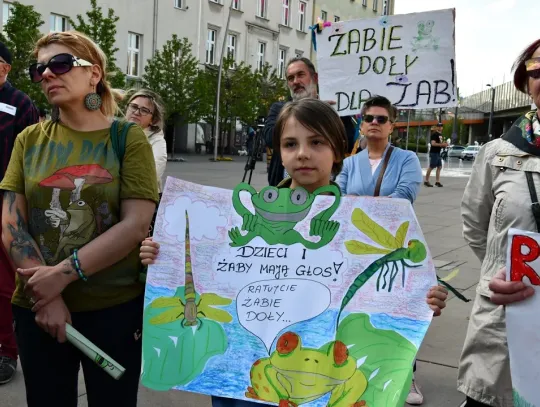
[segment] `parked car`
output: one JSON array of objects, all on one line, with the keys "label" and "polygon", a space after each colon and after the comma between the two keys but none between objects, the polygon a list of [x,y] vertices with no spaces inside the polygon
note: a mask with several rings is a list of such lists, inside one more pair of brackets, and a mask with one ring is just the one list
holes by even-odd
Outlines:
[{"label": "parked car", "polygon": [[441,151],[441,158],[444,159],[455,157],[456,158],[460,158],[462,152],[465,148],[464,146],[454,145],[453,145]]},{"label": "parked car", "polygon": [[462,160],[474,160],[479,152],[480,146],[467,146],[462,152],[460,158]]}]

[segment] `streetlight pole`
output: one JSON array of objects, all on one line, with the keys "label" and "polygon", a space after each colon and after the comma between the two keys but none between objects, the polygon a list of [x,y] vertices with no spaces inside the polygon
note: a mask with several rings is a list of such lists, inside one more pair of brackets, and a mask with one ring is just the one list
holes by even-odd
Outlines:
[{"label": "streetlight pole", "polygon": [[406,150],[408,150],[409,137],[410,121],[410,114],[411,110],[409,108],[408,110],[407,128],[406,135]]},{"label": "streetlight pole", "polygon": [[491,141],[492,137],[492,127],[494,111],[495,95],[495,89],[492,85],[488,84],[487,86],[491,88],[491,105],[489,121],[488,128],[488,133],[489,141]]},{"label": "streetlight pole", "polygon": [[455,144],[457,139],[458,133],[458,124],[459,104],[459,88],[457,88],[457,99],[458,101],[455,108],[454,115],[453,125],[452,138],[452,143]]},{"label": "streetlight pole", "polygon": [[217,158],[218,146],[220,135],[219,121],[220,107],[220,100],[221,82],[223,66],[223,62],[226,46],[227,41],[231,15],[231,11],[233,6],[233,0],[231,0],[229,9],[228,14],[226,26],[224,33],[219,65],[218,73],[218,77],[216,99],[215,131],[214,144],[214,161],[217,162]]}]

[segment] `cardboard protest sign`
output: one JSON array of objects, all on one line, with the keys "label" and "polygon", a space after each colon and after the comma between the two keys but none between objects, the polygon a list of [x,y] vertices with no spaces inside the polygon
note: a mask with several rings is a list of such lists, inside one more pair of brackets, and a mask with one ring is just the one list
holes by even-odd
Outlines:
[{"label": "cardboard protest sign", "polygon": [[363,102],[374,95],[386,96],[397,108],[412,108],[416,109],[449,107],[457,104],[455,60],[455,45],[454,32],[455,9],[449,9],[430,12],[378,17],[378,18],[327,23],[316,37],[320,95],[320,100],[336,100],[336,109],[340,115],[350,115],[359,113]]},{"label": "cardboard protest sign", "polygon": [[242,183],[233,191],[194,184],[168,177],[157,217],[154,238],[161,246],[157,263],[149,267],[145,299],[142,384],[157,390],[175,389],[283,405],[351,407],[355,406],[402,407],[411,383],[413,361],[432,318],[432,312],[425,302],[427,290],[436,283],[435,269],[412,207],[407,200],[363,197],[341,197],[337,186],[329,185],[310,193],[301,187],[295,189],[267,187],[259,192]]},{"label": "cardboard protest sign", "polygon": [[509,235],[507,265],[507,280],[520,281],[533,286],[535,294],[524,301],[506,306],[506,324],[515,407],[531,407],[540,406],[540,393],[538,389],[540,374],[540,320],[537,315],[540,308],[540,234],[510,228]]}]

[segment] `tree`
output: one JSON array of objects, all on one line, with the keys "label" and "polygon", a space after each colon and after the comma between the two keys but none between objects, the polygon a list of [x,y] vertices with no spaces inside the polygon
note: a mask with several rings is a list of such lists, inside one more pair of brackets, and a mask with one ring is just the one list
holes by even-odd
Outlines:
[{"label": "tree", "polygon": [[74,30],[84,33],[92,39],[101,47],[107,58],[108,70],[110,74],[110,78],[111,85],[115,88],[123,88],[125,84],[125,75],[116,65],[116,60],[115,53],[119,50],[115,45],[117,29],[116,31],[116,24],[120,18],[116,16],[113,9],[109,7],[107,16],[103,15],[102,7],[98,7],[96,0],[90,0],[91,9],[85,13],[88,20],[86,23],[81,15],[77,15],[77,23],[69,17],[69,23]]},{"label": "tree", "polygon": [[286,81],[279,77],[276,69],[272,69],[270,63],[265,63],[262,69],[256,71],[255,76],[258,94],[257,115],[266,117],[272,104],[279,100],[285,99],[289,91],[286,84]]},{"label": "tree", "polygon": [[26,93],[34,102],[38,107],[45,107],[48,103],[39,85],[31,82],[28,73],[28,66],[36,59],[31,55],[37,41],[41,36],[39,29],[43,22],[39,13],[35,11],[33,6],[27,6],[15,1],[10,7],[10,15],[8,20],[4,27],[4,31],[5,35],[0,34],[0,38],[11,52],[12,56],[12,68],[8,78],[11,84],[16,88]]},{"label": "tree", "polygon": [[192,44],[185,38],[179,39],[176,33],[163,47],[161,51],[157,51],[152,59],[148,60],[143,77],[143,85],[159,94],[163,99],[166,109],[166,118],[173,116],[180,117],[183,123],[198,122],[201,117],[200,94],[200,79],[198,73],[198,63],[192,52]]}]

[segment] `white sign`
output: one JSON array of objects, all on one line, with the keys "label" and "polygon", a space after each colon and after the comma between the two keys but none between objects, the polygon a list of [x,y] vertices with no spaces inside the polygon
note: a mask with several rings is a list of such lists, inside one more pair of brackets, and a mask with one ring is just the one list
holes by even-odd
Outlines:
[{"label": "white sign", "polygon": [[537,389],[540,377],[540,320],[537,313],[540,308],[540,234],[514,229],[510,229],[509,234],[507,265],[507,280],[516,281],[522,281],[526,284],[534,287],[535,294],[526,300],[512,304],[506,307],[506,321],[507,337],[509,350],[514,402],[514,406],[540,406],[540,394]]},{"label": "white sign", "polygon": [[372,96],[379,95],[387,97],[396,107],[411,109],[455,107],[458,101],[455,62],[455,9],[374,18],[327,24],[317,36],[317,61],[319,72],[320,100],[335,100],[338,113],[343,116],[359,113],[363,102]]}]

